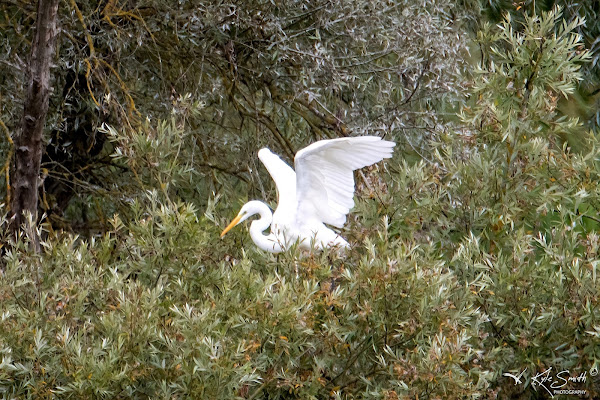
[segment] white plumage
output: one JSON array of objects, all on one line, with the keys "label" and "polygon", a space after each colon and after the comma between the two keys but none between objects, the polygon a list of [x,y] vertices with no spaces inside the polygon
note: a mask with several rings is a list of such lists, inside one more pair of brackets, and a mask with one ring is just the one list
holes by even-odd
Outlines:
[{"label": "white plumage", "polygon": [[[299,151],[295,157],[295,171],[267,148],[261,149],[258,153],[259,158],[265,166],[274,180],[278,191],[278,206],[273,215],[267,205],[258,201],[251,201],[245,204],[238,215],[221,234],[221,237],[236,225],[255,214],[260,214],[260,219],[252,222],[250,229],[251,236],[256,245],[264,250],[277,253],[286,249],[292,244],[298,241],[301,248],[308,250],[334,246],[348,247],[348,243],[325,224],[340,228],[346,223],[346,216],[354,204],[353,197],[355,189],[353,171],[391,157],[395,143],[373,136],[363,136],[318,141]],[[263,232],[270,226],[272,231],[267,236]]]}]

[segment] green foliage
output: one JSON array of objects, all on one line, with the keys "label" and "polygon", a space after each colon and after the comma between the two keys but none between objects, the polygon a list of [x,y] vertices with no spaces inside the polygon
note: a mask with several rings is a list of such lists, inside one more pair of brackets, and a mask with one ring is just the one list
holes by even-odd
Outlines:
[{"label": "green foliage", "polygon": [[[587,371],[588,380],[571,388],[586,390],[589,398],[599,397],[600,387],[589,371],[600,366],[599,249],[600,145],[578,121],[559,113],[559,99],[574,94],[591,54],[582,49],[581,20],[564,21],[559,9],[487,26],[476,38],[482,58],[472,74],[436,81],[433,75],[418,82],[422,69],[398,76],[388,70],[404,63],[400,45],[428,47],[421,42],[403,43],[398,37],[370,36],[358,17],[376,15],[388,34],[408,24],[415,33],[427,28],[437,50],[444,48],[435,2],[418,10],[374,2],[388,12],[382,16],[372,9],[329,3],[306,9],[309,3],[258,4],[260,14],[208,4],[198,11],[183,1],[172,14],[153,14],[163,3],[149,4],[141,28],[133,14],[82,7],[84,17],[103,12],[113,35],[98,39],[111,43],[132,23],[138,28],[114,57],[134,63],[149,56],[147,47],[124,56],[127,47],[151,37],[159,44],[170,34],[176,50],[193,58],[210,57],[213,68],[199,74],[202,84],[157,106],[161,112],[143,108],[141,99],[165,83],[151,80],[133,99],[146,118],[135,121],[122,103],[122,125],[109,120],[98,131],[106,140],[100,157],[110,156],[104,167],[111,177],[83,202],[91,219],[101,221],[99,229],[80,236],[43,226],[43,254],[31,254],[25,237],[5,247],[0,285],[0,390],[6,398],[400,399],[541,398],[546,394],[531,380],[536,372],[569,370],[573,376]],[[217,235],[239,204],[252,196],[267,198],[258,166],[251,162],[260,143],[286,143],[258,135],[265,130],[279,132],[295,146],[307,143],[307,135],[335,135],[343,128],[313,119],[326,112],[318,103],[343,109],[346,94],[354,101],[347,124],[357,133],[387,132],[398,140],[409,137],[422,159],[412,163],[399,156],[357,177],[357,205],[343,234],[353,246],[345,259],[327,251],[309,256],[294,250],[277,256],[256,250],[244,228],[237,228],[222,240]],[[429,85],[428,99],[412,109],[431,133],[415,138],[393,112],[386,124],[375,117],[412,98],[401,91],[401,80]],[[458,94],[462,83],[468,98],[456,105],[458,116],[440,127],[443,105],[435,93],[447,84]],[[255,69],[264,64],[274,83],[263,87]],[[293,92],[314,94],[313,104],[284,98]],[[225,63],[223,50],[233,41],[237,61]],[[353,38],[352,56],[339,55],[347,38]],[[392,46],[391,51],[367,65],[360,62]],[[503,374],[526,371],[521,385]],[[255,38],[279,37],[281,49]],[[119,101],[109,95],[96,97],[118,109]],[[417,25],[427,15],[437,22],[424,28]],[[584,146],[570,147],[571,136],[582,138]],[[182,26],[180,31],[158,29],[162,24]],[[300,70],[305,82],[283,72]],[[186,63],[173,55],[168,63]],[[250,104],[255,115],[245,115]]]},{"label": "green foliage", "polygon": [[[114,233],[86,243],[73,236],[44,243],[45,253],[39,257],[25,257],[21,251],[8,253],[3,277],[0,334],[3,352],[1,387],[10,397],[75,397],[233,398],[255,396],[316,398],[357,396],[378,397],[397,391],[422,395],[425,390],[437,393],[469,393],[469,387],[484,388],[486,372],[476,368],[466,373],[459,366],[478,359],[476,334],[484,317],[465,297],[467,291],[436,255],[409,242],[391,241],[384,232],[352,259],[338,260],[326,254],[300,261],[294,253],[277,258],[253,251],[240,258],[216,262],[205,257],[215,239],[200,229],[208,220],[197,221],[193,211],[183,206],[161,204],[151,198],[152,207],[127,225],[115,218]],[[432,384],[435,377],[444,385]]]},{"label": "green foliage", "polygon": [[[510,16],[496,28],[481,32],[479,39],[483,49],[484,60],[475,72],[472,96],[461,114],[462,128],[438,144],[437,164],[425,167],[427,172],[401,178],[402,186],[423,188],[441,181],[435,190],[407,193],[408,199],[427,206],[421,214],[418,206],[404,206],[400,216],[421,222],[422,234],[431,242],[442,247],[457,278],[471,289],[474,302],[489,319],[481,338],[486,356],[482,366],[493,373],[494,385],[509,395],[534,396],[535,391],[523,392],[524,388],[501,387],[500,371],[542,371],[551,367],[555,370],[587,370],[598,365],[599,346],[593,338],[598,319],[598,283],[596,273],[598,255],[595,249],[599,199],[597,190],[598,144],[596,138],[586,133],[577,121],[556,113],[557,98],[573,92],[580,77],[579,66],[590,57],[580,46],[580,37],[572,32],[582,21],[563,23],[558,9],[538,17],[526,17],[522,27],[512,28]],[[565,142],[570,134],[586,137],[586,150],[578,153],[571,150]]]},{"label": "green foliage", "polygon": [[[243,190],[255,190],[259,177],[251,172],[257,169],[254,149],[268,145],[289,159],[310,140],[345,135],[393,133],[405,143],[397,149],[411,154],[422,151],[443,113],[442,105],[460,96],[465,36],[459,24],[461,11],[446,1],[407,0],[392,2],[381,0],[331,1],[250,1],[225,4],[221,1],[157,1],[63,1],[59,9],[60,35],[46,138],[46,150],[42,164],[46,176],[40,208],[54,228],[67,229],[87,236],[107,229],[106,221],[114,211],[125,212],[122,192],[134,193],[140,185],[134,174],[147,185],[136,159],[115,164],[114,145],[103,126],[113,126],[125,139],[144,134],[157,140],[159,121],[176,120],[176,135],[185,136],[180,157],[193,171],[193,183],[178,181],[178,198],[204,207],[213,193],[241,183],[252,183]],[[26,2],[0,2],[0,40],[7,51],[0,55],[0,117],[11,136],[17,134],[21,118],[23,85],[30,39],[36,8]],[[119,145],[127,155],[143,143],[120,141]],[[9,143],[1,141],[0,154],[8,156]],[[151,182],[157,190],[164,191],[154,177]]]},{"label": "green foliage", "polygon": [[[575,32],[581,36],[581,44],[590,52],[590,61],[582,66],[583,80],[576,90],[576,94],[567,101],[560,101],[560,108],[563,113],[581,118],[592,129],[597,133],[600,126],[600,37],[600,3],[596,0],[587,1],[571,0],[525,0],[519,1],[497,0],[462,0],[464,4],[471,14],[470,18],[473,31],[477,31],[486,21],[495,24],[501,22],[507,14],[514,20],[522,22],[527,13],[540,15],[544,12],[550,11],[555,7],[561,7],[564,11],[564,19],[569,23],[578,19],[585,22],[574,27]],[[515,26],[516,30],[521,30],[523,26]]]}]

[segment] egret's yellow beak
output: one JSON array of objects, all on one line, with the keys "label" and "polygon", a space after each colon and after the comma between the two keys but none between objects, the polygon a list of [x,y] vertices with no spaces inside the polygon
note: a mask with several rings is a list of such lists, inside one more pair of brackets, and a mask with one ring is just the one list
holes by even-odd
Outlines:
[{"label": "egret's yellow beak", "polygon": [[230,230],[239,223],[241,219],[241,215],[239,215],[235,217],[228,226],[224,229],[220,235],[220,237],[222,237]]}]

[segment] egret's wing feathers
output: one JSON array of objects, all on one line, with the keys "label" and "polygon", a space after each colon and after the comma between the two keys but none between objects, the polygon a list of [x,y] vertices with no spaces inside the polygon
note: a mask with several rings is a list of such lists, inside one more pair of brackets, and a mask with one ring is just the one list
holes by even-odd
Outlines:
[{"label": "egret's wing feathers", "polygon": [[296,205],[296,174],[292,168],[275,154],[271,152],[268,148],[263,148],[258,153],[258,157],[266,168],[276,184],[278,196],[278,209],[281,207],[289,209],[293,211]]},{"label": "egret's wing feathers", "polygon": [[346,220],[346,215],[353,206],[354,184],[353,171],[391,157],[395,143],[383,140],[379,137],[369,136],[344,138],[319,141],[303,149],[297,153],[295,158],[296,180],[296,190],[298,205],[296,218],[304,220],[316,218],[322,222],[341,228]]}]

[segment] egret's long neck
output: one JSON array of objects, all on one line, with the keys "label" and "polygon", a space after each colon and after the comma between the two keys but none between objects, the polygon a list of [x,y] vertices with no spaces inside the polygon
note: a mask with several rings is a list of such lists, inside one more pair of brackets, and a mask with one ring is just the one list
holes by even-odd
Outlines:
[{"label": "egret's long neck", "polygon": [[271,226],[273,217],[270,208],[264,203],[257,201],[253,201],[255,207],[255,211],[260,215],[260,219],[256,220],[252,222],[249,230],[251,238],[258,247],[266,251],[274,253],[278,253],[283,251],[281,244],[273,234],[265,235],[263,232]]}]

